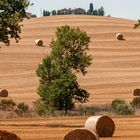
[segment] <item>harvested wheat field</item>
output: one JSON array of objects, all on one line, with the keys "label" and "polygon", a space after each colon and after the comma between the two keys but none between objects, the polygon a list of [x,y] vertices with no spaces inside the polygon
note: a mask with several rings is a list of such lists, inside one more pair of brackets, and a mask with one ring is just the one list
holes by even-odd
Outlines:
[{"label": "harvested wheat field", "polygon": [[[111,102],[114,99],[119,98],[131,101],[133,97],[132,93],[135,88],[140,88],[140,30],[132,28],[136,21],[109,17],[79,16],[72,15],[70,16],[64,16],[46,17],[27,20],[23,22],[24,28],[23,26],[20,42],[16,44],[12,39],[10,47],[1,43],[0,54],[0,89],[6,89],[8,92],[8,98],[10,98],[17,102],[25,102],[32,106],[32,102],[39,98],[36,93],[39,82],[35,72],[39,63],[41,63],[42,58],[50,52],[49,44],[55,35],[56,27],[67,24],[75,27],[79,27],[90,35],[91,41],[89,48],[89,52],[93,57],[93,64],[88,68],[88,72],[86,76],[78,75],[78,80],[82,87],[86,89],[90,94],[89,102],[87,102],[87,105],[94,104],[103,104]],[[87,118],[81,117],[79,118],[73,117],[71,118],[55,118],[39,119],[41,118],[33,119],[16,119],[0,120],[0,130],[6,130],[15,133],[24,140],[62,140],[65,134],[69,132],[70,130],[83,127]],[[101,138],[101,140],[111,139],[109,140],[136,140],[140,139],[140,117],[115,117],[113,118],[116,128],[113,138]],[[122,33],[125,40],[116,40],[116,34],[120,32]],[[43,41],[43,47],[35,45],[35,40],[40,39]]]},{"label": "harvested wheat field", "polygon": [[[83,117],[77,117],[65,118],[61,117],[63,118],[59,118],[35,119],[16,119],[4,120],[0,120],[0,129],[5,129],[8,131],[15,133],[23,140],[63,140],[63,139],[66,134],[72,130],[85,127],[84,126],[84,124],[87,118]],[[140,138],[140,132],[139,134],[140,128],[140,117],[128,117],[124,116],[126,117],[114,117],[113,120],[115,122],[115,126],[116,128],[113,137],[107,138],[100,138],[100,140],[139,140]],[[76,120],[76,124],[75,122]]]},{"label": "harvested wheat field", "polygon": [[[9,91],[8,97],[13,99],[17,102],[22,101],[32,105],[32,102],[39,98],[36,92],[39,82],[35,72],[38,65],[41,61],[50,51],[49,45],[51,41],[55,36],[56,27],[63,25],[70,25],[75,27],[79,27],[90,35],[91,41],[89,48],[89,53],[93,56],[93,60],[92,65],[88,68],[88,72],[86,76],[78,75],[78,79],[81,86],[87,90],[90,94],[89,102],[86,104],[101,104],[111,102],[112,99],[119,98],[129,101],[133,99],[132,92],[135,88],[140,88],[140,29],[132,29],[135,21],[131,20],[108,17],[88,16],[75,15],[71,15],[67,16],[44,17],[26,20],[22,24],[24,25],[22,29],[21,40],[17,44],[12,40],[10,46],[4,46],[4,44],[1,44],[0,55],[0,89],[5,89]],[[125,40],[120,41],[116,39],[116,34],[120,32],[122,33]],[[44,47],[34,45],[36,39],[42,39]]]}]

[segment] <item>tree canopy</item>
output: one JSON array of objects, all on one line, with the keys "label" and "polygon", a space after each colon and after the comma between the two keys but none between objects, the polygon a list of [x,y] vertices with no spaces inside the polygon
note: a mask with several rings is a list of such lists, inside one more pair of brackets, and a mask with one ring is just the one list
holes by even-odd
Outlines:
[{"label": "tree canopy", "polygon": [[2,42],[6,44],[7,45],[9,45],[10,41],[9,37],[10,38],[15,38],[15,39],[17,43],[20,38],[19,34],[21,33],[21,25],[19,25],[19,21],[20,23],[26,16],[26,10],[29,5],[29,1],[27,0],[0,0],[0,42]]},{"label": "tree canopy", "polygon": [[43,16],[50,16],[51,13],[49,11],[45,10],[43,10]]},{"label": "tree canopy", "polygon": [[66,25],[61,27],[57,29],[56,36],[56,40],[52,40],[50,46],[52,50],[50,55],[43,59],[42,63],[38,66],[37,73],[37,74],[40,78],[40,84],[38,89],[38,93],[41,98],[42,101],[50,107],[54,109],[63,110],[67,111],[73,108],[75,103],[78,102],[82,103],[86,102],[89,96],[89,93],[85,90],[81,88],[77,81],[77,77],[76,77],[75,73],[80,72],[84,75],[87,73],[86,69],[91,63],[92,58],[91,56],[87,54],[88,46],[89,41],[90,43],[90,37],[85,34],[87,33],[82,31],[78,28],[70,28],[72,27]]},{"label": "tree canopy", "polygon": [[98,15],[100,16],[104,16],[105,15],[104,8],[102,7],[98,9]]},{"label": "tree canopy", "polygon": [[93,15],[94,7],[93,8],[93,3],[90,3],[89,8],[88,12],[87,10],[87,15]]},{"label": "tree canopy", "polygon": [[56,10],[52,10],[51,12],[52,16],[58,15],[57,14]]}]

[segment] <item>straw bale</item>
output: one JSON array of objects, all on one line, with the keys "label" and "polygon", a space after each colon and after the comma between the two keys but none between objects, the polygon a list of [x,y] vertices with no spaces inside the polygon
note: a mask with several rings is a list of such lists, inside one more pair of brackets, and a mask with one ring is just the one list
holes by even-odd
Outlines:
[{"label": "straw bale", "polygon": [[63,140],[99,140],[99,138],[96,133],[93,132],[87,129],[75,129],[71,131],[67,134],[65,136]]},{"label": "straw bale", "polygon": [[95,132],[96,133],[101,137],[111,137],[113,134],[115,130],[115,125],[113,121],[110,117],[106,116],[92,116],[88,118],[85,124],[85,128]]},{"label": "straw bale", "polygon": [[117,33],[116,35],[116,39],[120,40],[124,40],[123,34],[121,33]]},{"label": "straw bale", "polygon": [[16,134],[9,132],[8,132],[4,130],[0,130],[0,140],[21,140]]},{"label": "straw bale", "polygon": [[8,97],[8,91],[4,89],[0,90],[0,97]]},{"label": "straw bale", "polygon": [[133,96],[140,96],[140,89],[134,89],[133,92]]},{"label": "straw bale", "polygon": [[43,41],[41,39],[37,39],[36,41],[35,39],[35,45],[38,46],[43,46]]}]

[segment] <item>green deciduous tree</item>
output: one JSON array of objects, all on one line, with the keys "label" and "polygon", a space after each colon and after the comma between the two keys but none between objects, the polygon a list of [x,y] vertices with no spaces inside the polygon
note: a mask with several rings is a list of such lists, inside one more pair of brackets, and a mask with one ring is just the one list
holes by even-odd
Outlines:
[{"label": "green deciduous tree", "polygon": [[57,10],[57,15],[61,15],[61,11],[59,10]]},{"label": "green deciduous tree", "polygon": [[87,15],[93,15],[104,16],[105,14],[104,8],[102,7],[98,9],[94,9],[92,2],[91,4],[90,2],[89,9],[87,12]]},{"label": "green deciduous tree", "polygon": [[64,110],[66,111],[71,110],[76,102],[80,102],[82,103],[86,102],[89,96],[88,92],[80,87],[80,86],[77,81],[77,77],[75,76],[75,72],[80,72],[84,75],[87,73],[86,68],[91,64],[91,60],[92,60],[91,56],[87,54],[88,46],[89,41],[90,43],[90,37],[87,36],[86,32],[81,31],[79,28],[72,28],[68,26],[63,26],[59,28],[58,27],[56,34],[56,40],[52,40],[51,45],[52,50],[50,55],[43,59],[42,63],[39,66],[37,70],[37,74],[40,78],[40,85],[38,89],[38,93],[40,96],[42,101],[44,101],[48,107],[49,108],[60,110]]},{"label": "green deciduous tree", "polygon": [[21,25],[19,25],[19,21],[20,23],[26,16],[26,11],[25,11],[26,9],[29,5],[29,1],[27,0],[0,0],[0,41],[6,43],[4,44],[9,45],[10,41],[9,38],[15,38],[15,39],[17,43],[20,38],[19,34],[21,33]]},{"label": "green deciduous tree", "polygon": [[98,15],[100,16],[104,16],[105,15],[104,8],[102,7],[98,9]]},{"label": "green deciduous tree", "polygon": [[51,12],[52,16],[55,16],[57,14],[56,10],[54,10]]},{"label": "green deciduous tree", "polygon": [[51,13],[49,11],[45,10],[43,10],[43,16],[50,16]]},{"label": "green deciduous tree", "polygon": [[89,8],[88,12],[87,10],[87,15],[93,15],[94,7],[93,8],[93,3],[90,3]]},{"label": "green deciduous tree", "polygon": [[90,15],[93,15],[93,9],[94,11],[93,3],[90,3],[89,10]]},{"label": "green deciduous tree", "polygon": [[98,15],[98,12],[96,8],[93,12],[93,15]]}]

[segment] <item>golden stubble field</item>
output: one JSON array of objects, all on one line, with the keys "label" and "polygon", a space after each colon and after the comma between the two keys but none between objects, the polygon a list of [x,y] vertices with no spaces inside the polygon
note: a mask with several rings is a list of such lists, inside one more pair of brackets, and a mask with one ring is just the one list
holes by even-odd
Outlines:
[{"label": "golden stubble field", "polygon": [[[8,47],[1,43],[0,54],[0,89],[7,89],[9,92],[9,97],[17,102],[25,102],[32,106],[32,102],[39,98],[36,93],[39,82],[35,72],[39,63],[50,51],[49,45],[51,41],[55,36],[56,27],[67,24],[75,27],[79,27],[90,35],[91,39],[91,42],[89,46],[89,52],[93,57],[92,65],[88,68],[88,72],[86,76],[82,76],[81,74],[77,74],[78,80],[82,87],[89,91],[90,95],[89,101],[86,105],[97,104],[103,104],[111,102],[114,99],[119,98],[124,99],[129,102],[133,99],[132,93],[133,89],[140,88],[140,29],[133,30],[133,26],[136,21],[124,19],[108,17],[88,16],[78,16],[73,15],[67,16],[48,17],[25,20],[23,23],[24,27],[23,27],[20,41],[17,45],[13,39]],[[23,140],[61,140],[66,133],[71,129],[83,126],[86,119],[87,118],[82,117],[78,118],[67,118],[25,119],[0,120],[0,129],[5,129],[19,134]],[[116,130],[113,138],[106,138],[112,140],[131,140],[140,139],[140,117],[112,117],[116,125]],[[44,47],[38,47],[34,45],[34,41],[39,38],[44,41]],[[121,41],[116,40],[115,37],[117,32],[123,32],[125,40]]]},{"label": "golden stubble field", "polygon": [[[62,117],[58,118],[50,118],[42,119],[44,118],[26,119],[16,119],[0,120],[0,129],[5,129],[11,132],[13,132],[17,134],[24,140],[63,140],[64,135],[68,133],[70,131],[76,128],[83,128],[86,120],[88,118],[84,117]],[[140,132],[139,134],[140,128],[140,117],[135,117],[112,117],[115,123],[116,129],[114,134],[113,137],[107,138],[100,138],[100,140],[139,140],[140,138]]]},{"label": "golden stubble field", "polygon": [[[41,61],[50,51],[49,45],[51,41],[55,36],[56,28],[62,25],[70,25],[75,27],[79,27],[83,30],[86,31],[91,38],[91,42],[89,46],[89,53],[93,56],[93,60],[92,65],[88,68],[88,72],[86,76],[78,75],[78,80],[82,87],[89,91],[90,95],[88,104],[101,104],[109,102],[113,99],[117,98],[121,98],[129,101],[133,99],[132,92],[134,88],[140,88],[140,30],[138,29],[134,30],[133,27],[135,21],[131,20],[115,18],[108,17],[88,16],[78,16],[73,15],[69,16],[48,17],[25,20],[23,23],[23,27],[20,42],[16,44],[12,39],[11,46],[8,47],[1,44],[0,55],[0,88],[9,90],[9,98],[11,98],[18,102],[22,101],[26,102],[30,104],[38,98],[36,92],[39,82],[35,72],[38,65]],[[119,41],[115,39],[116,33],[121,31],[124,35],[125,41]],[[34,41],[39,38],[42,39],[45,47],[36,47]]]}]

